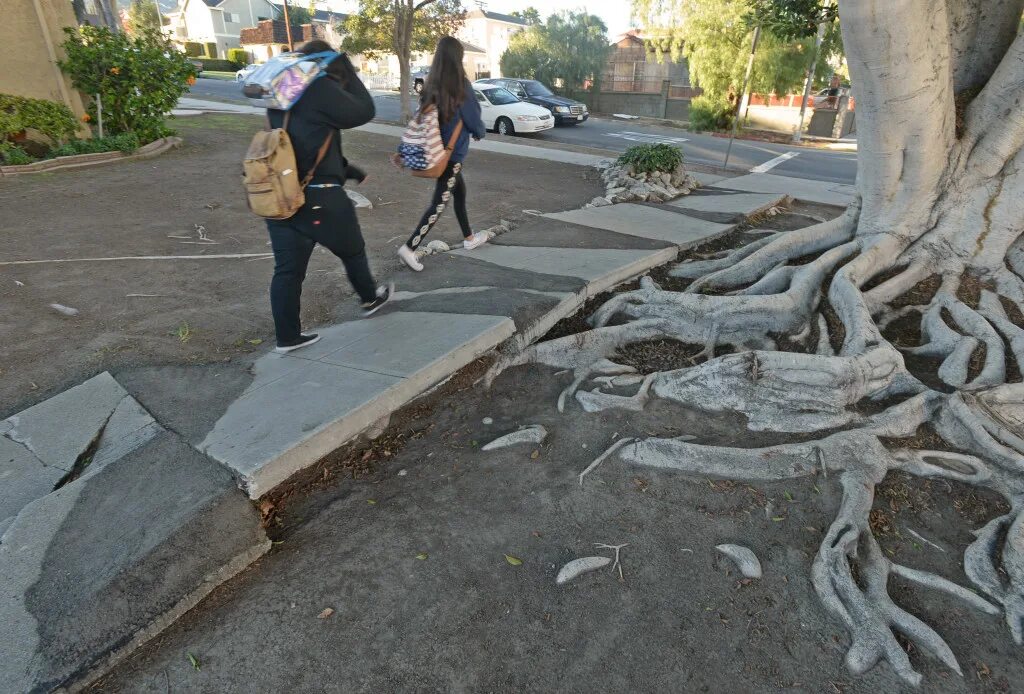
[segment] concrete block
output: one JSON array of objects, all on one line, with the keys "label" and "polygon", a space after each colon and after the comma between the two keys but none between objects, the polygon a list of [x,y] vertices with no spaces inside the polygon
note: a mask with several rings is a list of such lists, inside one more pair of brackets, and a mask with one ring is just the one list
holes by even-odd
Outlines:
[{"label": "concrete block", "polygon": [[0,548],[0,660],[0,678],[4,690],[14,692],[47,691],[88,681],[167,626],[222,582],[242,569],[270,548],[254,508],[237,489],[229,473],[170,432],[162,431],[142,446],[26,506],[7,528]]},{"label": "concrete block", "polygon": [[[623,268],[631,267],[638,262],[643,263],[646,259],[665,255],[664,250],[670,250],[674,257],[674,249],[647,250],[583,249],[544,247],[525,247],[490,244],[470,251],[458,250],[452,254],[464,254],[495,265],[553,275],[566,275],[580,278],[590,282],[601,279],[610,274],[618,273]],[[593,208],[593,212],[600,214],[610,208]]]},{"label": "concrete block", "polygon": [[621,204],[603,208],[583,209],[545,215],[550,218],[648,239],[652,239],[674,243],[680,249],[686,249],[701,241],[728,232],[734,225],[711,222],[653,206],[633,204]]},{"label": "concrete block", "polygon": [[55,487],[68,473],[63,469],[46,465],[24,446],[0,435],[0,519],[12,518],[27,504],[53,491]]}]

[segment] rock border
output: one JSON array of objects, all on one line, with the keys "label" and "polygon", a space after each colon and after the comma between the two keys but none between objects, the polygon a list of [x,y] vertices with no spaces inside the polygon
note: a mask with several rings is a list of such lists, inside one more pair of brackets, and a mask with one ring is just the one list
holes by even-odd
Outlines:
[{"label": "rock border", "polygon": [[146,159],[158,156],[172,149],[180,147],[183,141],[180,137],[171,136],[156,140],[141,147],[131,154],[126,154],[122,152],[106,152],[64,156],[23,165],[0,166],[0,177],[6,177],[91,167],[117,162]]},{"label": "rock border", "polygon": [[605,195],[596,197],[584,207],[598,207],[627,202],[665,202],[688,194],[694,189],[700,187],[699,181],[687,172],[683,162],[670,172],[637,173],[633,165],[620,165],[617,160],[605,160],[598,163],[597,167],[601,172],[602,181],[606,189]]}]

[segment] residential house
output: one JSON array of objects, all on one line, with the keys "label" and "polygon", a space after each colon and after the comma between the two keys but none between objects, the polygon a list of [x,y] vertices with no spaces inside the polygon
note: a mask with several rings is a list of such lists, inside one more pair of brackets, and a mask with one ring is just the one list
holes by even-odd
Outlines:
[{"label": "residential house", "polygon": [[687,98],[694,96],[696,90],[690,86],[690,77],[686,60],[673,61],[669,55],[659,56],[647,47],[644,35],[636,30],[632,30],[612,40],[612,49],[601,77],[601,90],[609,92],[660,93],[666,80],[671,84],[669,97]]},{"label": "residential house", "polygon": [[[288,28],[283,19],[261,20],[257,26],[242,29],[240,36],[241,47],[248,53],[250,62],[261,63],[276,56],[289,51]],[[319,23],[301,25],[291,24],[291,43],[295,47],[315,38],[328,41],[337,46],[338,40],[333,41],[327,36],[328,28]]]},{"label": "residential house", "polygon": [[240,32],[245,27],[254,27],[262,20],[278,16],[277,6],[268,0],[182,0],[178,10],[167,15],[171,22],[162,28],[174,42],[182,46],[188,41],[216,45],[217,55],[212,57],[226,58],[228,49],[240,47]]},{"label": "residential house", "polygon": [[514,16],[481,9],[477,9],[467,13],[463,25],[456,35],[465,45],[467,56],[467,72],[472,80],[490,77],[501,77],[500,58],[508,48],[511,37],[528,26],[525,21]]}]

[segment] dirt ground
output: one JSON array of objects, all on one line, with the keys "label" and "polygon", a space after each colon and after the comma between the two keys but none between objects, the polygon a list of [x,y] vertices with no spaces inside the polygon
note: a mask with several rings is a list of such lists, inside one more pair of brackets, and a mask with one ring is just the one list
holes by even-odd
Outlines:
[{"label": "dirt ground", "polygon": [[[613,411],[587,415],[573,401],[561,415],[555,401],[573,375],[534,365],[507,370],[488,391],[478,381],[488,364],[476,364],[437,392],[403,410],[379,439],[347,447],[275,494],[267,508],[272,552],[212,596],[93,688],[103,692],[247,692],[251,690],[321,692],[864,692],[911,692],[884,663],[858,678],[844,667],[849,634],[823,610],[810,582],[811,563],[840,502],[841,492],[836,476],[763,484],[697,477],[608,460],[580,485],[577,474],[619,437],[694,435],[696,443],[748,448],[782,443],[785,436],[748,432],[741,416],[707,414],[655,399],[641,413]],[[970,486],[893,474],[878,487],[871,525],[886,555],[905,565],[937,573],[965,586],[961,557],[976,530],[1007,509],[1000,498]],[[911,647],[910,660],[925,678],[919,692],[1011,692],[1024,680],[1024,665],[1002,618],[983,615],[944,595],[892,578],[892,599],[945,637],[962,667],[962,677]],[[622,574],[606,568],[558,586],[558,570],[574,558],[615,555],[594,543],[621,545]],[[747,581],[714,547],[723,542],[752,548],[762,562],[764,578]],[[545,443],[482,452],[482,445],[525,424],[541,424],[550,431]],[[637,347],[629,362],[642,371],[685,365],[687,352]],[[797,205],[788,212],[756,226],[795,229],[830,211]],[[550,336],[586,329],[578,315],[555,326]],[[721,249],[725,238],[691,252],[695,256]],[[740,230],[732,243],[750,239]]]},{"label": "dirt ground", "polygon": [[[6,416],[102,371],[127,366],[221,361],[265,348],[274,338],[267,293],[273,260],[245,258],[217,260],[141,260],[0,266],[0,417]],[[264,224],[247,210],[239,182],[241,160],[252,133],[263,124],[256,116],[208,115],[177,119],[174,124],[186,141],[181,149],[156,159],[83,170],[4,179],[0,184],[1,234],[0,262],[132,256],[247,254],[270,252]],[[575,208],[602,191],[596,172],[581,167],[485,153],[472,153],[466,164],[470,219],[476,228],[486,228],[501,219],[520,219],[524,207],[551,211]],[[371,175],[358,189],[376,205],[359,213],[374,270],[382,280],[399,272],[393,249],[410,234],[429,198],[432,183],[397,172],[385,160],[396,144],[393,138],[349,131],[343,136],[346,155]],[[352,305],[352,292],[336,259],[324,251],[315,253],[305,286],[303,320],[309,327],[328,322]],[[431,236],[453,243],[461,238],[452,214],[447,214]],[[49,307],[54,302],[80,311],[70,318]]]}]

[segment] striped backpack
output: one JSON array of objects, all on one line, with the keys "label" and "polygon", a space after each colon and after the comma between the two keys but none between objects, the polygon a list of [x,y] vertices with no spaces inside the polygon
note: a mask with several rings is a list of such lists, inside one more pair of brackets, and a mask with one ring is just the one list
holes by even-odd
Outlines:
[{"label": "striped backpack", "polygon": [[462,129],[461,119],[457,124],[446,146],[442,141],[438,113],[435,106],[430,105],[422,109],[418,115],[410,121],[398,148],[398,157],[403,166],[410,169],[413,176],[438,179],[444,172]]}]

